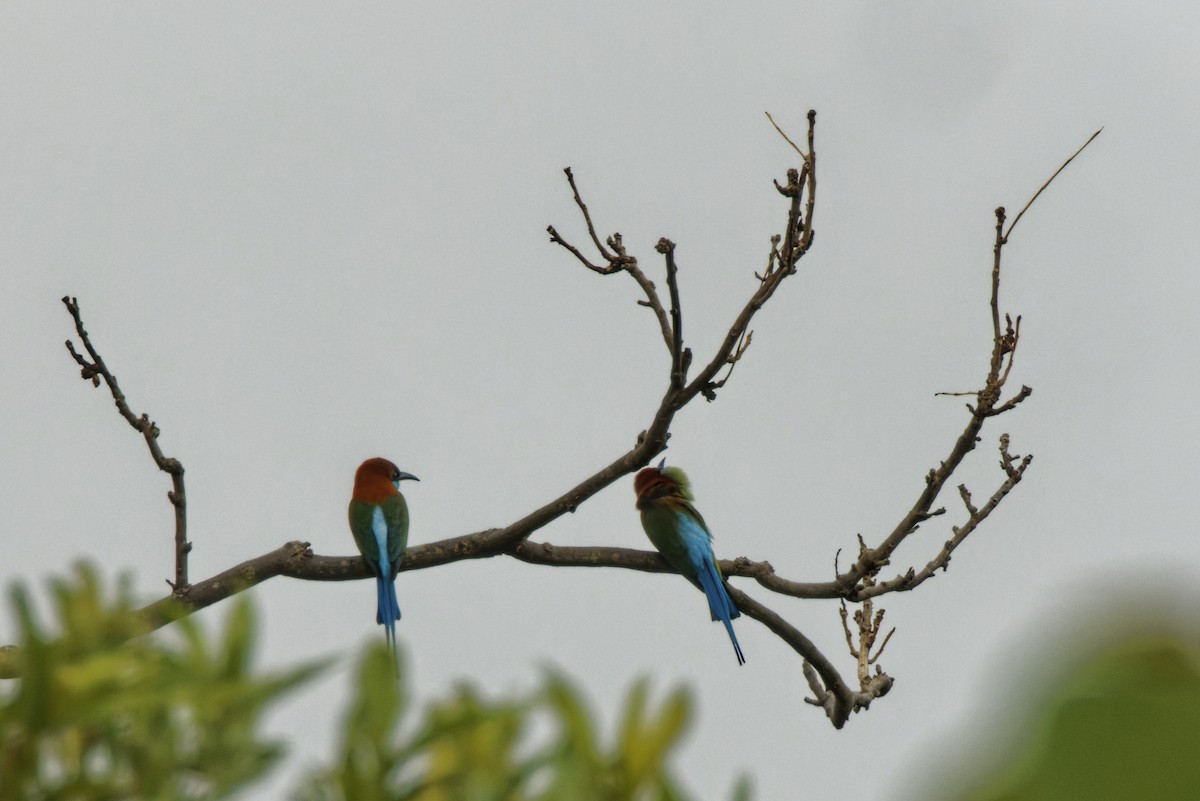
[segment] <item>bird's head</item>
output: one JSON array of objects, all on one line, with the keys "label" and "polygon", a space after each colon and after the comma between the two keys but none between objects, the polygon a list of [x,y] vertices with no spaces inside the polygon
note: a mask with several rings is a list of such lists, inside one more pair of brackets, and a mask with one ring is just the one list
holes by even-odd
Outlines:
[{"label": "bird's head", "polygon": [[689,501],[693,500],[689,479],[680,467],[666,467],[664,458],[658,466],[644,468],[635,475],[634,486],[639,505],[665,496],[675,496]]},{"label": "bird's head", "polygon": [[357,500],[374,503],[378,503],[397,492],[401,480],[419,480],[416,476],[402,471],[392,462],[379,456],[365,461],[356,470],[353,497]]}]

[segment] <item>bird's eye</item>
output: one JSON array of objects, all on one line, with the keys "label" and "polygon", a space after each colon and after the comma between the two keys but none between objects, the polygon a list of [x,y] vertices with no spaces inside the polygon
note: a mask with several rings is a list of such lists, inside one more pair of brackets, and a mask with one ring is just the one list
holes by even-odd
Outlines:
[{"label": "bird's eye", "polygon": [[400,479],[400,472],[397,470],[393,470],[391,476],[391,480],[394,482],[398,482]]}]

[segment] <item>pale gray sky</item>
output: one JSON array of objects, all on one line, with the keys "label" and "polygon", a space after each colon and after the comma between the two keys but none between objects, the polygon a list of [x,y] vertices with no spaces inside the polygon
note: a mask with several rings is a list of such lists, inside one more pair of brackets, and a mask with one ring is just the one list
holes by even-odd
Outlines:
[{"label": "pale gray sky", "polygon": [[[679,762],[698,796],[721,800],[739,771],[754,775],[761,798],[829,798],[852,778],[861,797],[909,801],[943,770],[943,746],[983,730],[1006,677],[1034,656],[1014,647],[1049,622],[1062,626],[1119,587],[1154,598],[1197,580],[1196,313],[1200,276],[1191,239],[1200,204],[1200,8],[1193,3],[752,3],[264,4],[13,3],[0,7],[0,350],[4,460],[0,460],[0,583],[41,580],[85,556],[112,573],[129,569],[147,599],[162,595],[171,564],[169,485],[104,394],[85,386],[61,345],[72,330],[58,298],[77,294],[92,334],[136,408],[160,422],[163,448],[186,464],[195,579],[298,538],[327,555],[353,551],[344,516],[354,468],[365,457],[384,454],[423,480],[407,489],[415,544],[510,522],[620,454],[652,417],[668,368],[654,322],[628,278],[594,276],[546,241],[546,224],[583,239],[561,168],[571,164],[603,232],[616,231],[655,275],[661,235],[678,243],[687,341],[699,357],[710,353],[752,288],[784,209],[770,182],[796,161],[762,116],[765,109],[797,136],[808,108],[818,109],[819,198],[816,247],[755,323],[755,343],[716,404],[697,403],[678,417],[667,458],[689,470],[721,556],[768,559],[788,578],[828,580],[835,551],[889,532],[965,422],[961,403],[932,393],[975,387],[985,372],[990,333],[985,310],[994,206],[1016,208],[1100,125],[1106,130],[1021,221],[1007,254],[1003,307],[1026,318],[1014,382],[1032,385],[1034,397],[991,428],[962,478],[981,496],[1000,480],[993,449],[1002,430],[1035,459],[1024,483],[956,555],[951,572],[883,604],[898,631],[883,661],[896,689],[837,733],[807,704],[798,658],[751,619],[736,624],[749,664],[739,669],[699,595],[678,577],[481,561],[403,575],[398,586],[417,699],[431,699],[465,676],[497,694],[532,685],[545,662],[576,676],[607,719],[636,676],[695,687],[701,712]],[[272,581],[254,591],[264,618],[263,662],[276,665],[356,648],[379,632],[369,585]],[[327,756],[346,690],[347,661],[272,719],[295,745],[280,797],[302,765]],[[624,480],[538,536],[559,543],[647,547]],[[833,602],[769,601],[852,673]],[[897,554],[896,568],[926,561],[948,535],[949,519],[931,522]]]}]

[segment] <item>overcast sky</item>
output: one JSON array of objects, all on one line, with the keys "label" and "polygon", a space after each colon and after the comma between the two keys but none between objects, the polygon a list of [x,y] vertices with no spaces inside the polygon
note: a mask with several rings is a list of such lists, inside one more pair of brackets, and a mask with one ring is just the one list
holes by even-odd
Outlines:
[{"label": "overcast sky", "polygon": [[[0,253],[1,585],[62,574],[79,557],[131,574],[147,600],[163,595],[172,564],[169,484],[105,394],[84,384],[61,344],[73,331],[59,297],[78,295],[90,331],[136,409],[159,422],[163,449],[186,465],[195,580],[299,538],[329,556],[353,552],[344,514],[356,465],[381,454],[423,480],[407,486],[414,544],[510,523],[621,454],[650,420],[668,376],[666,350],[632,280],[588,273],[545,237],[547,223],[582,243],[584,234],[560,170],[571,164],[602,232],[617,230],[655,278],[660,235],[677,242],[687,344],[706,361],[749,293],[786,209],[770,184],[797,160],[763,117],[766,110],[798,138],[809,107],[818,110],[817,244],[755,323],[754,345],[715,404],[697,403],[678,416],[667,459],[688,469],[721,557],[768,559],[790,579],[830,580],[835,551],[879,540],[895,525],[966,421],[962,403],[933,393],[976,388],[986,371],[991,332],[986,309],[994,207],[1017,209],[1096,128],[1106,130],[1022,219],[1006,255],[1002,308],[1025,317],[1014,380],[1035,394],[992,426],[961,477],[981,498],[1001,481],[994,444],[1003,431],[1035,459],[1023,483],[957,553],[949,573],[881,604],[898,630],[882,662],[896,688],[839,732],[807,704],[798,657],[752,619],[735,624],[748,661],[739,668],[699,594],[677,576],[537,567],[498,558],[401,575],[398,591],[417,700],[431,700],[465,677],[498,694],[532,686],[547,662],[577,677],[607,721],[635,677],[652,674],[659,692],[682,680],[696,689],[700,712],[679,764],[700,798],[723,799],[740,771],[754,775],[760,798],[830,798],[852,778],[858,797],[910,801],[947,769],[945,745],[982,736],[1031,660],[1030,639],[1092,619],[1111,595],[1165,599],[1197,580],[1197,267],[1193,232],[1200,207],[1200,8],[1195,4],[664,2],[447,4],[44,3],[0,5]],[[262,662],[273,667],[357,648],[380,633],[368,583],[322,584],[275,579],[253,590],[264,619]],[[304,764],[329,756],[350,664],[346,661],[271,719],[294,746],[279,798]],[[625,479],[536,536],[557,543],[647,547]],[[744,579],[734,583],[786,615],[852,676],[834,603],[775,598]],[[925,563],[963,517],[952,490],[947,518],[931,521],[896,554],[894,569]],[[0,642],[12,641],[12,620],[0,617]]]}]

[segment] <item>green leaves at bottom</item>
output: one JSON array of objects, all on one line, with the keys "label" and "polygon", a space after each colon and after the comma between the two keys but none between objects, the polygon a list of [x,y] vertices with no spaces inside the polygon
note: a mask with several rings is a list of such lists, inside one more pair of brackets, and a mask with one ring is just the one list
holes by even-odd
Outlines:
[{"label": "green leaves at bottom", "polygon": [[[667,801],[687,798],[669,765],[669,756],[682,737],[691,718],[692,699],[685,689],[674,690],[658,710],[648,708],[648,681],[639,681],[632,690],[615,744],[605,745],[596,719],[578,688],[558,672],[547,671],[541,689],[516,700],[489,701],[469,684],[460,684],[449,698],[431,705],[421,721],[402,726],[405,709],[403,691],[397,689],[388,651],[382,645],[366,652],[354,683],[359,692],[351,704],[341,750],[333,768],[313,774],[297,797],[311,801],[559,801],[627,801]],[[738,799],[749,801],[748,788],[742,787]]]},{"label": "green leaves at bottom", "polygon": [[202,629],[191,619],[179,619],[168,630],[179,634],[180,645],[165,644],[160,636],[143,636],[149,629],[135,613],[127,585],[121,584],[110,599],[93,569],[81,565],[73,581],[56,581],[52,587],[62,636],[49,635],[36,621],[27,590],[17,585],[10,594],[21,631],[21,646],[18,652],[20,678],[0,691],[0,799],[216,799],[227,795],[264,775],[283,754],[282,744],[262,738],[259,730],[264,710],[311,677],[321,668],[315,664],[262,678],[252,673],[254,614],[247,598],[235,600],[218,645],[210,644]]},{"label": "green leaves at bottom", "polygon": [[[55,582],[51,589],[58,617],[51,632],[38,624],[28,592],[18,585],[10,594],[21,632],[20,647],[4,651],[3,675],[19,677],[0,684],[0,801],[225,799],[265,776],[281,757],[284,745],[261,735],[262,715],[286,693],[313,677],[323,666],[314,664],[267,676],[254,672],[255,616],[244,594],[231,601],[222,631],[212,634],[179,609],[164,612],[174,622],[159,633],[138,613],[126,582],[108,592],[93,570],[81,566],[73,580]],[[606,739],[581,690],[559,672],[547,671],[537,691],[494,701],[466,682],[419,713],[410,708],[402,661],[398,672],[391,651],[381,643],[364,651],[353,677],[354,694],[342,720],[340,744],[331,766],[312,772],[294,797],[308,801],[682,801],[687,798],[670,761],[692,718],[692,699],[686,689],[674,689],[656,706],[645,679],[632,687],[615,736]],[[747,783],[736,789],[736,801],[750,801]]]},{"label": "green leaves at bottom", "polygon": [[1189,800],[1200,797],[1200,648],[1183,638],[1153,636],[1130,638],[1093,657],[1055,690],[1034,726],[1025,733],[1025,743],[1011,764],[964,797],[973,801],[1124,801],[1128,799]]}]

